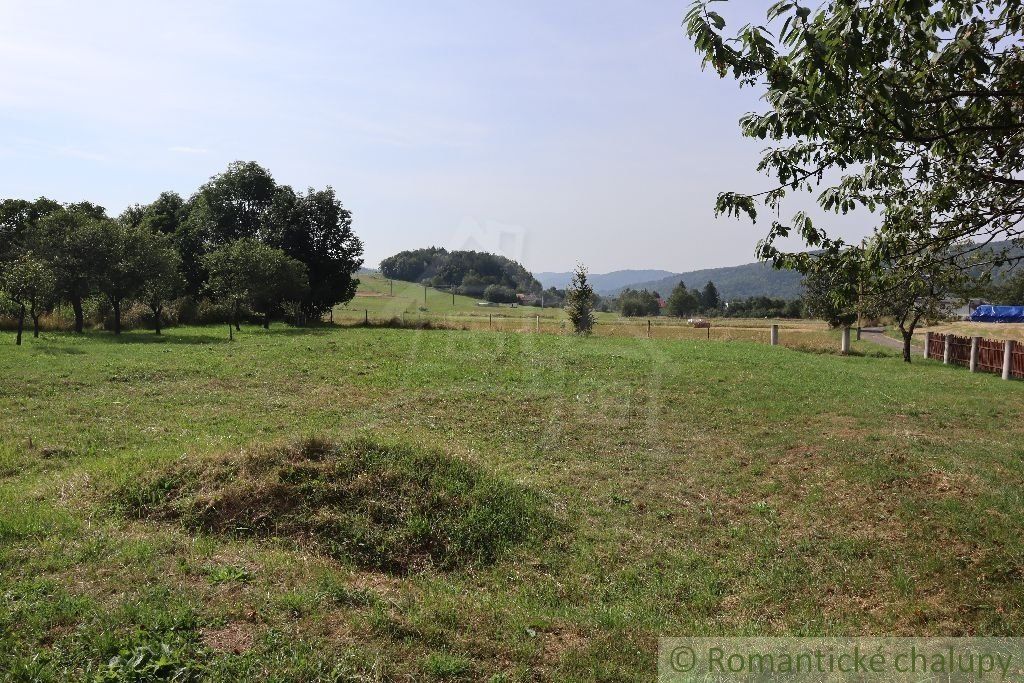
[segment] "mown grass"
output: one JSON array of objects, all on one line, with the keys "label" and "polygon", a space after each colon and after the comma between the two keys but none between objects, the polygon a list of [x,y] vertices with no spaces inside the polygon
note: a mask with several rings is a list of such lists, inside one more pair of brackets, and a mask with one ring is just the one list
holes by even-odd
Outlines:
[{"label": "mown grass", "polygon": [[[21,347],[0,345],[0,677],[9,678],[155,680],[154,660],[205,680],[652,680],[659,634],[1017,634],[1023,627],[1024,411],[1020,384],[920,361],[907,368],[898,358],[807,353],[755,343],[350,327],[297,330],[274,326],[269,332],[247,329],[229,344],[219,328],[177,328],[156,339],[150,334],[48,334]],[[269,452],[312,435],[336,444],[368,443],[464,471],[437,488],[473,509],[472,482],[486,482],[555,521],[505,544],[487,561],[418,561],[388,572],[343,547],[333,550],[296,534],[236,532],[173,515],[132,515],[117,493],[133,485],[150,491],[148,506],[218,501],[226,487],[147,486],[170,472],[226,481],[242,452]],[[366,474],[400,471],[403,492],[416,468],[372,469],[333,485],[317,464],[306,481],[338,493]],[[314,518],[339,520],[337,500],[326,495],[327,505],[305,510]],[[275,460],[254,479],[280,482],[285,460]],[[257,496],[245,514],[274,512]],[[355,456],[342,448],[340,464]]]}]

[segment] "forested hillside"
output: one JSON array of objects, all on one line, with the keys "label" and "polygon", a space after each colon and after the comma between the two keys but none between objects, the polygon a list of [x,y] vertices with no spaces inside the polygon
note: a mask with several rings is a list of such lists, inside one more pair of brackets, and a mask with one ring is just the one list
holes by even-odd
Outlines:
[{"label": "forested hillside", "polygon": [[540,291],[541,285],[527,269],[517,262],[502,256],[486,252],[468,251],[448,251],[444,248],[431,247],[404,251],[380,261],[380,271],[383,276],[400,280],[425,283],[437,287],[455,287],[459,293],[479,297],[490,285],[524,293]]}]

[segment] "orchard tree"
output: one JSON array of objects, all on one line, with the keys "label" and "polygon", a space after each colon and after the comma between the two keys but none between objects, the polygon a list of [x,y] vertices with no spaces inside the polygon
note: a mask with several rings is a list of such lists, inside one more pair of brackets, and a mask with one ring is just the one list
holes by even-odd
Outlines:
[{"label": "orchard tree", "polygon": [[262,245],[253,239],[244,239],[224,245],[204,256],[203,264],[209,275],[207,289],[213,298],[229,305],[231,309],[231,322],[236,330],[240,330],[240,316],[241,308],[249,298],[250,274],[254,259],[252,255]]},{"label": "orchard tree", "polygon": [[594,312],[595,293],[588,281],[586,267],[579,263],[576,267],[571,283],[566,291],[566,310],[574,329],[577,335],[591,335],[595,323]]},{"label": "orchard tree", "polygon": [[[911,343],[918,324],[924,320],[939,320],[948,316],[959,302],[961,292],[968,286],[970,263],[976,256],[965,246],[952,250],[953,254],[929,254],[930,245],[921,245],[920,254],[916,262],[905,258],[881,263],[882,268],[868,270],[869,277],[861,303],[863,310],[875,316],[892,318],[900,330],[903,340],[903,358],[906,363],[912,362]],[[876,246],[868,241],[867,252]]]},{"label": "orchard tree", "polygon": [[181,258],[174,248],[169,236],[161,233],[151,232],[149,228],[143,227],[146,231],[146,238],[149,243],[143,280],[138,292],[138,298],[149,307],[154,317],[154,334],[161,335],[162,317],[166,304],[181,294],[185,286],[185,281],[180,270]]},{"label": "orchard tree", "polygon": [[[911,266],[922,267],[921,257],[954,259],[953,246],[972,240],[974,251],[997,239],[1020,239],[1024,233],[1024,54],[1020,43],[1024,6],[1019,0],[946,0],[939,2],[896,0],[827,0],[821,4],[783,0],[768,6],[765,23],[752,22],[731,36],[725,31],[729,2],[695,0],[685,18],[686,29],[705,65],[759,92],[766,110],[745,115],[739,123],[744,136],[772,140],[758,167],[775,178],[774,186],[759,193],[724,192],[717,197],[717,212],[757,219],[759,204],[775,214],[787,194],[800,191],[814,192],[821,209],[838,213],[867,208],[880,218],[866,266],[912,275]],[[758,248],[758,256],[780,267],[854,271],[859,254],[800,211],[788,222],[774,221]],[[784,253],[776,243],[793,233],[819,253]],[[986,266],[998,264],[1005,256],[997,250],[988,254]]]},{"label": "orchard tree", "polygon": [[74,205],[60,208],[47,214],[30,230],[28,240],[36,254],[49,265],[55,276],[56,296],[70,303],[74,313],[74,331],[82,334],[84,327],[83,301],[95,292],[107,256],[106,245],[105,219],[97,218],[99,211],[95,205]]},{"label": "orchard tree", "polygon": [[30,309],[34,320],[34,336],[38,337],[38,312],[46,300],[51,296],[54,289],[54,277],[52,272],[43,261],[35,257],[31,252],[26,252],[10,262],[3,270],[1,283],[7,296],[16,306],[18,313],[16,344],[21,346],[26,312]]},{"label": "orchard tree", "polygon": [[263,328],[269,329],[271,316],[281,303],[287,301],[301,303],[308,293],[309,289],[308,271],[303,263],[288,256],[281,250],[259,244],[250,254],[251,259],[249,277],[249,302],[255,312],[263,313]]},{"label": "orchard tree", "polygon": [[205,267],[210,272],[209,289],[214,298],[229,304],[232,310],[232,322],[236,330],[240,329],[240,313],[243,305],[250,305],[264,316],[264,327],[268,327],[270,314],[282,300],[301,300],[308,287],[308,277],[302,264],[281,251],[252,238],[244,238],[220,247],[205,257]]},{"label": "orchard tree", "polygon": [[134,227],[119,220],[100,221],[99,227],[102,237],[102,258],[97,278],[97,289],[106,296],[113,309],[115,335],[120,335],[122,328],[122,308],[125,301],[140,296],[151,274],[163,268],[162,262],[168,257],[168,246],[165,238],[142,226]]},{"label": "orchard tree", "polygon": [[858,319],[858,303],[860,292],[858,288],[859,274],[848,278],[848,270],[837,273],[812,268],[802,280],[804,290],[803,299],[805,312],[809,317],[826,321],[831,328],[847,327]]}]

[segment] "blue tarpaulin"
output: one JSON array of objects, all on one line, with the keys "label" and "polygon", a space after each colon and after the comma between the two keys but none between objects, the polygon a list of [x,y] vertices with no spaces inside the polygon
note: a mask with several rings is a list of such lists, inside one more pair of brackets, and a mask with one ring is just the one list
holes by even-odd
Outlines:
[{"label": "blue tarpaulin", "polygon": [[976,322],[993,322],[1016,323],[1024,323],[1024,306],[1004,306],[982,305],[977,307],[971,315],[970,320]]}]

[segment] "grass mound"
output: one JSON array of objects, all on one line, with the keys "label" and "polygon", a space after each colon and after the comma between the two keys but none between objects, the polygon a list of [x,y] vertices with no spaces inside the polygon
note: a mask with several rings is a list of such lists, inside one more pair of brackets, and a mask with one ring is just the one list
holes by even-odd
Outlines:
[{"label": "grass mound", "polygon": [[116,496],[121,509],[143,517],[181,520],[189,528],[227,534],[290,538],[309,544],[338,559],[349,559],[362,567],[402,574],[431,566],[445,569],[490,564],[515,545],[546,536],[553,522],[538,494],[493,476],[469,464],[436,451],[407,446],[384,445],[365,439],[337,443],[311,438],[291,445],[241,451],[212,458],[183,459],[167,470],[121,487]]}]

